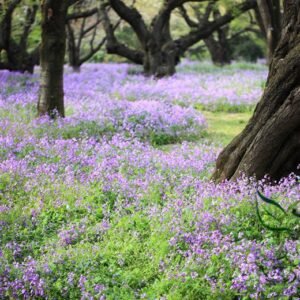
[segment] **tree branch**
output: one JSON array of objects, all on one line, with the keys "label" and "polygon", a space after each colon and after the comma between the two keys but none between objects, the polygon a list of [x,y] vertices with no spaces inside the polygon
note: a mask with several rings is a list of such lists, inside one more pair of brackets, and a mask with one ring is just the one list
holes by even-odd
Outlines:
[{"label": "tree branch", "polygon": [[73,5],[77,3],[83,2],[85,0],[67,0],[66,4],[67,6],[68,7]]},{"label": "tree branch", "polygon": [[164,29],[167,23],[169,23],[170,17],[173,10],[177,8],[182,7],[184,3],[189,2],[203,2],[207,0],[164,0],[164,1],[163,5],[158,14],[152,21],[153,27],[153,32],[162,32]]},{"label": "tree branch", "polygon": [[221,27],[230,22],[239,15],[250,9],[255,8],[257,4],[255,0],[248,0],[234,8],[229,11],[224,15],[213,21],[208,22],[200,26],[195,30],[192,29],[188,34],[176,40],[175,41],[181,53],[185,52],[189,48],[200,40],[208,37],[216,30]]},{"label": "tree branch", "polygon": [[143,64],[143,61],[144,55],[142,51],[132,49],[119,42],[115,36],[114,32],[114,28],[110,22],[106,9],[105,4],[100,5],[100,11],[103,22],[103,27],[105,31],[107,42],[106,44],[107,52],[111,54],[117,54],[127,58],[128,59],[138,64]]},{"label": "tree branch", "polygon": [[38,5],[33,5],[33,7],[31,8],[27,8],[27,13],[25,19],[25,23],[22,35],[20,41],[19,45],[21,50],[24,51],[26,51],[27,47],[27,42],[29,33],[32,26],[35,21],[36,15],[38,9]]},{"label": "tree branch", "polygon": [[91,16],[97,13],[98,12],[98,8],[95,8],[81,12],[78,12],[67,15],[66,20],[66,21],[82,18],[86,18]]},{"label": "tree branch", "polygon": [[199,24],[191,19],[190,16],[189,16],[187,11],[183,5],[179,7],[179,10],[181,15],[185,21],[188,26],[194,28],[192,27],[197,28]]},{"label": "tree branch", "polygon": [[141,44],[145,44],[148,36],[149,32],[145,23],[140,13],[133,7],[128,7],[123,1],[119,0],[109,0],[109,3],[114,10],[119,16],[120,18],[124,20],[131,25],[131,26],[136,33],[138,38],[141,43]]}]

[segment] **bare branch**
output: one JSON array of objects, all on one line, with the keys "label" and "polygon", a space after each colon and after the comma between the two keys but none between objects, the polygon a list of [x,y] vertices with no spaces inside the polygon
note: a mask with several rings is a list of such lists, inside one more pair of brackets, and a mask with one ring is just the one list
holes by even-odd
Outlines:
[{"label": "bare branch", "polygon": [[143,59],[144,55],[142,51],[132,49],[119,42],[116,38],[114,32],[114,28],[110,22],[109,18],[107,14],[106,8],[104,4],[103,3],[100,7],[101,17],[103,21],[103,25],[106,35],[106,37],[107,41],[106,46],[108,53],[113,54],[117,54],[127,58],[132,61],[138,64],[143,64]]},{"label": "bare branch", "polygon": [[208,37],[216,30],[221,27],[230,22],[237,16],[241,14],[250,9],[255,8],[257,4],[255,0],[247,0],[236,8],[229,10],[225,15],[221,16],[213,21],[208,22],[205,24],[200,26],[195,30],[192,29],[188,34],[174,41],[179,47],[179,52],[184,52],[190,47],[196,43],[200,40]]},{"label": "bare branch", "polygon": [[119,0],[109,0],[109,3],[114,10],[119,16],[121,18],[131,25],[131,26],[136,33],[139,40],[143,45],[146,42],[149,32],[145,23],[140,13],[133,7],[128,7],[123,1]]},{"label": "bare branch", "polygon": [[198,23],[192,20],[188,14],[188,13],[184,6],[183,5],[179,7],[179,10],[181,15],[184,19],[186,23],[189,27],[196,27],[196,28],[198,27]]},{"label": "bare branch", "polygon": [[81,12],[78,12],[67,15],[66,20],[66,21],[82,18],[86,18],[91,16],[97,13],[98,12],[98,8],[95,8]]}]

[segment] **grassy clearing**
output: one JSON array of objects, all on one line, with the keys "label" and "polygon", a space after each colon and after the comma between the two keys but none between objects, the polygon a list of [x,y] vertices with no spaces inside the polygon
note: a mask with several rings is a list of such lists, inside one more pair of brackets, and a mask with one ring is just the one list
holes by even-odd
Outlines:
[{"label": "grassy clearing", "polygon": [[226,145],[237,135],[243,130],[246,125],[252,114],[251,112],[237,113],[216,112],[212,112],[204,111],[203,113],[207,119],[208,125],[207,131],[208,135],[207,138],[212,141],[218,144]]}]

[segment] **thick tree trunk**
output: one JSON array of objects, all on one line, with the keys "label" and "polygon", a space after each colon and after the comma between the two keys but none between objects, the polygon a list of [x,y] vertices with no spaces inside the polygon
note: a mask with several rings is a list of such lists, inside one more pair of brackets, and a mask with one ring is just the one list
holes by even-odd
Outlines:
[{"label": "thick tree trunk", "polygon": [[164,21],[160,16],[154,19],[151,25],[151,30],[148,35],[148,39],[146,43],[144,43],[144,73],[149,76],[154,76],[159,78],[173,75],[176,71],[176,66],[179,61],[178,50],[172,38],[170,30],[170,15],[168,14],[164,17]]},{"label": "thick tree trunk", "polygon": [[66,37],[65,22],[67,10],[67,0],[44,0],[42,3],[42,39],[40,57],[41,70],[40,81],[40,93],[38,103],[38,112],[39,116],[47,114],[52,117],[56,117],[58,115],[64,118],[64,102],[63,79],[63,72],[66,43]]},{"label": "thick tree trunk", "polygon": [[144,62],[143,66],[145,75],[150,76],[158,77],[158,78],[166,76],[170,76],[174,74],[176,70],[176,64],[178,63],[178,59],[176,56],[176,52],[171,49],[165,48],[167,49],[162,49],[162,47],[153,46],[149,45],[149,50],[145,50],[144,58]]},{"label": "thick tree trunk", "polygon": [[229,50],[229,46],[226,39],[223,42],[217,41],[212,37],[214,36],[210,36],[210,37],[204,40],[206,46],[209,51],[211,58],[212,62],[216,65],[221,66],[232,63],[231,62]]},{"label": "thick tree trunk", "polygon": [[[216,65],[221,66],[232,63],[231,62],[229,46],[227,38],[229,29],[229,26],[225,26],[218,28],[218,29],[215,34],[213,32],[208,38],[204,39],[205,44],[207,47],[211,56],[212,62]],[[213,13],[214,20],[218,20],[221,16],[220,12],[218,9],[214,8]]]},{"label": "thick tree trunk", "polygon": [[297,1],[286,0],[284,4],[284,19],[281,39],[271,62],[267,85],[262,98],[255,110],[254,114],[243,132],[234,139],[221,153],[218,158],[213,178],[218,181],[229,179],[236,179],[243,173],[247,176],[256,176],[257,180],[267,174],[273,179],[277,180],[291,172],[298,174],[300,170],[297,168],[300,163],[300,51],[300,33],[298,28],[300,27],[300,9]]}]

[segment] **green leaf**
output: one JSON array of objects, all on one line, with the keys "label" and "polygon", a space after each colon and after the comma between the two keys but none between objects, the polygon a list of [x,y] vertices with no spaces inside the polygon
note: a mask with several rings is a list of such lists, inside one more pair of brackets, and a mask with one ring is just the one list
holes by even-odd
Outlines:
[{"label": "green leaf", "polygon": [[275,220],[273,221],[281,222],[281,220],[275,215],[269,211],[266,207],[262,207],[265,213],[273,219]]},{"label": "green leaf", "polygon": [[296,210],[298,209],[294,208],[292,211],[292,214],[297,217],[300,217],[300,212]]},{"label": "green leaf", "polygon": [[265,202],[269,204],[273,205],[280,209],[285,215],[286,213],[286,212],[281,205],[277,202],[273,200],[266,197],[257,190],[257,193],[260,199]]},{"label": "green leaf", "polygon": [[292,231],[288,228],[284,227],[273,227],[268,225],[263,221],[259,211],[258,202],[256,199],[256,212],[259,220],[263,227],[264,227],[272,231],[278,231],[276,232],[287,231]]}]

